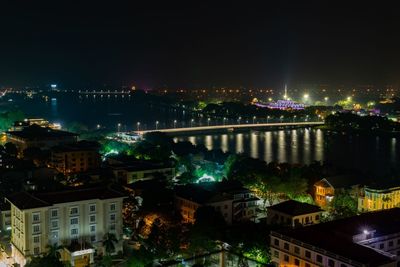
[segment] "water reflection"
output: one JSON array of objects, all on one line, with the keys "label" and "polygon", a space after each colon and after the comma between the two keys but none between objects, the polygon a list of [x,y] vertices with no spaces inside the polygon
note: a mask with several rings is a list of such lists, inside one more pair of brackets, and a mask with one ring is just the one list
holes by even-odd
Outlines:
[{"label": "water reflection", "polygon": [[399,141],[395,138],[376,138],[328,133],[321,130],[305,129],[290,130],[268,131],[259,133],[255,132],[245,133],[235,133],[208,135],[204,135],[185,137],[180,137],[179,140],[187,140],[194,144],[198,144],[203,142],[208,149],[221,149],[225,152],[241,153],[243,152],[254,158],[260,158],[267,162],[285,162],[292,163],[309,164],[315,161],[323,161],[346,168],[353,168],[367,172],[371,171],[382,176],[386,171],[396,170],[400,173],[400,167],[398,163],[400,161],[399,148]]}]

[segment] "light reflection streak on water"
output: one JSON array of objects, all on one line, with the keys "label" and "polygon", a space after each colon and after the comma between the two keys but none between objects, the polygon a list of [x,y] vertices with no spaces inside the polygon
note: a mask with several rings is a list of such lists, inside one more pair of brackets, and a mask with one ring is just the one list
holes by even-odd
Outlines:
[{"label": "light reflection streak on water", "polygon": [[227,134],[223,134],[221,137],[221,149],[223,152],[227,152],[229,149],[228,140],[228,136]]},{"label": "light reflection streak on water", "polygon": [[272,161],[272,136],[271,132],[266,132],[265,135],[265,147],[264,160],[268,163]]},{"label": "light reflection streak on water", "polygon": [[298,153],[298,143],[297,130],[292,130],[291,133],[291,145],[290,143],[291,149],[291,160],[293,163],[297,163],[299,162]]},{"label": "light reflection streak on water", "polygon": [[278,142],[277,140],[278,148],[278,154],[277,156],[278,162],[285,162],[287,161],[286,156],[286,148],[285,135],[285,131],[282,130],[278,132]]},{"label": "light reflection streak on water", "polygon": [[251,133],[250,140],[250,156],[253,158],[258,158],[258,144],[259,146],[258,139],[258,135],[254,133]]},{"label": "light reflection streak on water", "polygon": [[240,133],[236,135],[236,153],[242,153],[243,151],[243,134]]},{"label": "light reflection streak on water", "polygon": [[206,137],[205,135],[205,141],[204,143],[206,147],[208,150],[212,150],[213,148],[213,139],[211,135],[207,135]]},{"label": "light reflection streak on water", "polygon": [[323,132],[319,129],[317,129],[315,137],[315,160],[318,161],[323,161],[324,149],[324,137]]}]

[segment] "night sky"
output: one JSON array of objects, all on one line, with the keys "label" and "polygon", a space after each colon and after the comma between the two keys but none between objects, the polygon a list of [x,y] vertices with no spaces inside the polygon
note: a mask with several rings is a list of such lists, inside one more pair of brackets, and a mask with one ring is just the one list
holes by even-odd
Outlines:
[{"label": "night sky", "polygon": [[284,83],[375,84],[399,83],[400,55],[400,19],[398,7],[393,6],[358,4],[337,4],[333,1],[310,1],[306,4],[292,4],[299,1],[263,1],[263,5],[250,1],[241,1],[242,5],[226,4],[216,5],[206,1],[187,1],[183,4],[169,2],[162,5],[155,2],[147,5],[119,4],[115,0],[104,4],[97,2],[76,1],[77,4],[60,4],[61,1],[46,2],[30,1],[3,1],[0,6],[0,86],[27,86],[57,83],[66,87],[80,87],[103,85],[137,85],[147,89],[165,86],[172,87],[249,86],[263,87],[280,85]]}]

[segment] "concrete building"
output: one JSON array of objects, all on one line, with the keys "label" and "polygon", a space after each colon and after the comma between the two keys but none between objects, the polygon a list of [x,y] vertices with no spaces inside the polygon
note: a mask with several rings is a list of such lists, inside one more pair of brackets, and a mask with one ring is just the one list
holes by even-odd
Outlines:
[{"label": "concrete building", "polygon": [[278,204],[268,207],[267,220],[267,224],[276,224],[287,225],[292,227],[310,225],[319,223],[321,219],[323,210],[318,206],[313,205],[292,200],[288,200]]},{"label": "concrete building", "polygon": [[11,209],[10,204],[6,201],[0,203],[0,226],[1,236],[9,236],[11,229]]},{"label": "concrete building", "polygon": [[175,188],[175,208],[180,213],[185,223],[195,223],[195,213],[198,208],[202,206],[211,206],[221,213],[228,225],[236,221],[255,219],[259,199],[249,190],[245,188],[238,182],[226,181],[221,182],[210,182],[180,186]]},{"label": "concrete building", "polygon": [[84,172],[89,170],[93,170],[99,168],[101,163],[101,158],[99,152],[100,145],[96,142],[82,141],[77,142],[54,147],[51,150],[51,159],[49,163],[50,167],[52,167],[65,174]]},{"label": "concrete building", "polygon": [[358,199],[358,209],[360,212],[373,211],[388,209],[400,206],[400,185],[388,185],[380,184],[382,185],[368,186],[364,187],[363,193]]},{"label": "concrete building", "polygon": [[353,196],[356,200],[362,191],[362,187],[359,181],[359,178],[351,175],[340,175],[342,176],[337,176],[324,178],[314,184],[315,191],[314,192],[314,199],[316,204],[321,207],[324,208],[328,207],[333,198],[336,193],[345,191]]},{"label": "concrete building", "polygon": [[270,242],[272,262],[277,266],[290,266],[313,267],[319,266],[338,267],[367,267],[371,266],[394,267],[400,265],[400,208],[368,213],[348,218],[306,227],[276,231],[272,231],[270,235]]},{"label": "concrete building", "polygon": [[7,131],[6,136],[7,142],[10,142],[16,145],[21,154],[25,148],[36,147],[43,149],[49,149],[55,146],[73,143],[77,141],[77,134],[69,132],[58,130],[54,130],[50,128],[45,128],[40,126],[34,123],[33,125],[26,127],[19,131]]},{"label": "concrete building", "polygon": [[12,130],[15,131],[20,131],[27,127],[28,127],[35,124],[45,128],[50,128],[54,130],[61,130],[61,125],[58,123],[51,123],[48,121],[42,118],[27,118],[22,121],[15,121],[12,127]]},{"label": "concrete building", "polygon": [[109,188],[91,188],[87,189],[76,189],[72,191],[66,191],[47,193],[36,193],[20,192],[6,198],[11,205],[11,234],[12,256],[16,263],[24,266],[29,258],[46,252],[48,244],[62,245],[63,249],[60,252],[63,261],[69,261],[72,266],[85,266],[93,261],[95,251],[100,254],[104,253],[102,242],[103,236],[107,233],[113,233],[119,241],[115,246],[117,251],[122,251],[122,203],[124,195]]}]

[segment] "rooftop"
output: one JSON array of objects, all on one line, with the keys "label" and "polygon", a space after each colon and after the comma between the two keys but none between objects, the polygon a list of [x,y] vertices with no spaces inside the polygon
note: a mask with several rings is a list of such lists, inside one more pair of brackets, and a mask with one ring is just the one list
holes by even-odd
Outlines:
[{"label": "rooftop", "polygon": [[233,194],[241,192],[249,192],[249,190],[243,187],[240,182],[232,181],[224,181],[220,182],[212,182],[193,184],[189,184],[175,187],[175,194],[180,197],[187,199],[200,204],[204,204],[222,201],[226,200],[233,199]]},{"label": "rooftop", "polygon": [[43,139],[49,138],[68,137],[72,137],[77,136],[77,134],[65,131],[57,130],[52,129],[47,127],[47,128],[39,126],[39,125],[34,124],[32,125],[24,128],[20,131],[8,131],[7,134],[9,135],[16,136],[21,138],[30,139],[38,138]]},{"label": "rooftop", "polygon": [[330,185],[337,189],[338,188],[347,188],[352,186],[355,185],[361,184],[360,178],[358,176],[350,175],[340,175],[338,176],[326,177],[317,182],[315,185],[320,186],[326,187],[326,186]]},{"label": "rooftop", "polygon": [[8,201],[9,201],[20,209],[22,210],[27,209],[31,209],[49,206],[60,203],[64,203],[73,202],[96,199],[108,199],[124,197],[123,193],[117,191],[107,187],[99,187],[95,188],[89,188],[69,190],[64,191],[50,192],[19,192],[11,195],[7,197]]},{"label": "rooftop", "polygon": [[295,216],[312,213],[321,212],[322,210],[320,207],[306,203],[304,203],[292,200],[288,200],[278,204],[268,207],[269,210],[273,210],[293,216]]},{"label": "rooftop", "polygon": [[301,228],[280,230],[271,235],[282,235],[315,247],[319,248],[346,258],[354,260],[367,266],[379,266],[382,264],[391,262],[392,260],[376,251],[353,242],[353,236],[362,234],[364,230],[376,231],[374,236],[377,237],[400,232],[400,208],[396,208],[386,210],[368,213],[348,218]]},{"label": "rooftop", "polygon": [[51,149],[55,152],[70,152],[74,151],[91,150],[97,150],[100,148],[100,144],[98,142],[92,141],[83,140],[75,143],[68,144],[56,146]]}]

